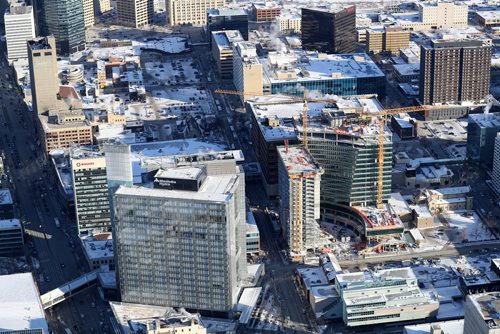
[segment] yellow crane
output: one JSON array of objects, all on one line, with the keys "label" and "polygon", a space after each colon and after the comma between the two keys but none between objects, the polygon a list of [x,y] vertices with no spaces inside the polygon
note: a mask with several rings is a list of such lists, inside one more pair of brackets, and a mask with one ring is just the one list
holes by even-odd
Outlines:
[{"label": "yellow crane", "polygon": [[368,118],[379,117],[379,131],[378,154],[378,162],[377,195],[377,207],[382,209],[383,205],[383,180],[384,158],[384,136],[385,132],[386,116],[404,113],[414,112],[418,112],[427,111],[433,109],[437,109],[444,108],[441,106],[420,105],[422,106],[415,106],[399,108],[388,109],[375,113],[358,113],[357,116],[362,119]]},{"label": "yellow crane", "polygon": [[[373,113],[357,113],[356,117],[362,119],[378,117],[380,127],[379,132],[378,153],[378,157],[377,200],[377,208],[383,208],[383,179],[384,157],[384,136],[385,132],[386,116],[403,113],[428,111],[434,109],[441,109],[444,107],[442,106],[421,105],[423,106],[416,106],[388,109]],[[303,102],[302,119],[303,124],[302,135],[303,144],[305,148],[308,148],[308,107],[307,102],[318,102],[335,103],[335,99],[321,99],[309,98],[306,89],[302,98],[294,95],[280,94],[289,98],[297,102]],[[232,95],[249,96],[264,96],[264,94],[260,93],[255,94],[238,91],[217,89],[215,93]]]}]

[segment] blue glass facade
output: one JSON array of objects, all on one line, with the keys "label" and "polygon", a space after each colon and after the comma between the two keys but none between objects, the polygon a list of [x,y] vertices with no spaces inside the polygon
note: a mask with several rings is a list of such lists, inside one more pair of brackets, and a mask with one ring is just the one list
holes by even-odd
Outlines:
[{"label": "blue glass facade", "polygon": [[368,94],[378,94],[379,98],[385,96],[385,85],[386,83],[385,76],[372,76],[374,77],[351,78],[342,78],[315,80],[311,80],[274,82],[271,83],[271,94],[278,94],[280,93],[293,95],[302,96],[305,88],[310,92],[315,91],[325,94],[342,96],[346,96]]}]

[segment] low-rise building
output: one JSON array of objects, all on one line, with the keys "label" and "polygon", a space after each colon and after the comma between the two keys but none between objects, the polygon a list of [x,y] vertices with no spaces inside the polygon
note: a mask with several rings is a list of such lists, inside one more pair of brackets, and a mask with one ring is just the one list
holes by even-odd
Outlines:
[{"label": "low-rise building", "polygon": [[207,330],[201,320],[199,315],[189,313],[184,310],[177,311],[171,308],[160,307],[156,306],[127,303],[111,302],[110,305],[114,316],[122,333],[137,334],[172,334],[179,333],[202,334],[206,334]]},{"label": "low-rise building", "polygon": [[439,302],[424,294],[419,288],[417,279],[411,268],[384,269],[376,273],[359,272],[337,275],[335,283],[343,302],[343,319],[345,324],[350,327],[370,325],[384,323],[421,320],[435,316],[439,307]]},{"label": "low-rise building", "polygon": [[113,241],[110,233],[100,233],[102,234],[89,235],[81,236],[80,239],[84,253],[90,268],[93,270],[102,268],[105,271],[115,270],[115,263],[114,256]]},{"label": "low-rise building", "polygon": [[5,189],[0,189],[0,220],[3,219],[10,219],[14,218],[14,204],[13,199],[11,193],[9,189],[3,188]]},{"label": "low-rise building", "polygon": [[418,83],[420,76],[420,64],[416,63],[412,63],[408,64],[397,64],[393,65],[393,72],[396,80],[401,83]]},{"label": "low-rise building", "polygon": [[464,326],[463,334],[494,334],[500,332],[500,292],[491,292],[489,293],[476,294],[467,296],[465,307]]},{"label": "low-rise building", "polygon": [[476,11],[475,14],[476,21],[482,26],[486,28],[491,28],[500,27],[500,11],[496,10],[497,11]]},{"label": "low-rise building", "polygon": [[246,251],[247,255],[255,255],[260,256],[260,233],[257,225],[255,219],[254,215],[252,211],[247,211],[246,220]]},{"label": "low-rise building", "polygon": [[[18,219],[6,219],[4,220],[0,220],[0,256],[10,256],[21,255],[23,252],[24,239],[23,236],[23,231],[21,223]],[[0,325],[1,327],[1,320]]]},{"label": "low-rise building", "polygon": [[9,275],[0,275],[0,326],[2,333],[10,333],[45,334],[49,334],[49,329],[44,310],[41,303],[39,291],[35,280],[32,273],[20,273]]},{"label": "low-rise building", "polygon": [[424,190],[428,207],[431,212],[438,213],[461,210],[471,210],[473,205],[473,198],[471,194],[470,195],[471,189],[469,186],[464,186],[460,187],[451,187],[435,189],[428,189]]},{"label": "low-rise building", "polygon": [[435,227],[434,217],[432,213],[431,213],[426,205],[414,205],[416,206],[412,206],[412,211],[414,224],[416,228],[421,229],[427,228],[431,228]]}]

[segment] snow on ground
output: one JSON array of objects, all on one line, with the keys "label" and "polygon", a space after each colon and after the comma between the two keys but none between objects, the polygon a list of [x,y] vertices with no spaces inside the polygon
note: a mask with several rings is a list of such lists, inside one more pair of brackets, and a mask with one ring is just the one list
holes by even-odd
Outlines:
[{"label": "snow on ground", "polygon": [[[492,234],[488,228],[482,221],[476,213],[472,212],[470,216],[464,216],[465,211],[458,211],[455,212],[444,214],[444,217],[449,224],[452,228],[457,229],[456,235],[462,237],[463,240],[474,241],[494,240],[495,236]],[[461,235],[457,234],[461,232]]]},{"label": "snow on ground", "polygon": [[150,62],[146,62],[143,69],[146,73],[153,77],[152,79],[146,80],[146,84],[152,85],[156,85],[160,84],[165,85],[194,84],[196,84],[200,82],[199,72],[192,58],[183,58],[181,59],[172,59],[162,62],[158,61]]},{"label": "snow on ground", "polygon": [[202,89],[198,89],[193,87],[181,87],[172,89],[152,90],[150,102],[155,105],[157,110],[161,109],[165,114],[165,116],[169,115],[194,114],[213,114],[214,111],[211,105],[206,91]]}]

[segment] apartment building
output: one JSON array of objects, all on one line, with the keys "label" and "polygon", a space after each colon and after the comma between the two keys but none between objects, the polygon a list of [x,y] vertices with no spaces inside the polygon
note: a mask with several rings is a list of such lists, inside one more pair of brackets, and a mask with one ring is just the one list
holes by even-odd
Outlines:
[{"label": "apartment building", "polygon": [[278,147],[279,163],[279,180],[280,216],[280,220],[282,225],[284,238],[288,246],[291,258],[296,261],[302,260],[307,253],[307,250],[316,248],[320,233],[320,229],[318,221],[320,217],[320,191],[321,177],[323,170],[314,160],[307,150],[301,146],[296,146],[290,147],[287,141],[284,147]]},{"label": "apartment building", "polygon": [[484,101],[489,92],[490,82],[491,52],[491,46],[476,40],[433,40],[430,45],[421,45],[420,72],[420,85],[419,96],[420,102],[424,104],[447,103],[466,101]]},{"label": "apartment building", "polygon": [[419,13],[418,20],[398,20],[398,25],[406,30],[417,31],[421,31],[446,28],[465,28],[468,24],[468,6],[464,3],[439,1],[441,2],[419,2],[417,5]]},{"label": "apartment building", "polygon": [[227,5],[227,0],[167,0],[166,4],[168,19],[168,24],[171,26],[175,26],[185,24],[190,24],[199,26],[207,24],[207,10],[223,8]]}]

